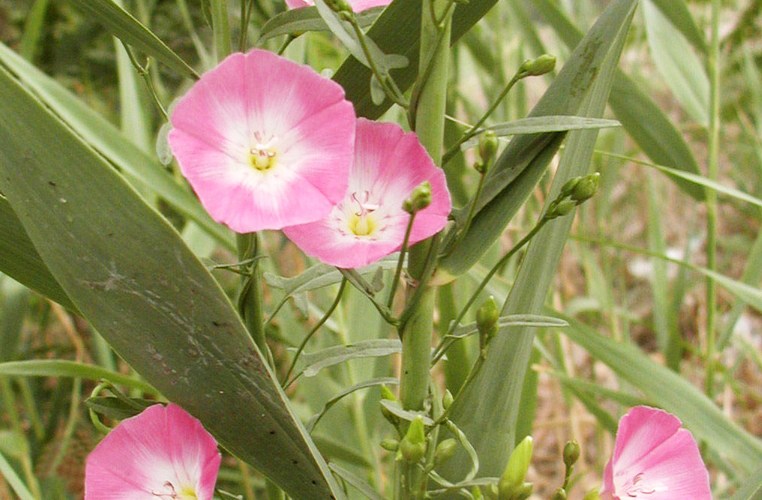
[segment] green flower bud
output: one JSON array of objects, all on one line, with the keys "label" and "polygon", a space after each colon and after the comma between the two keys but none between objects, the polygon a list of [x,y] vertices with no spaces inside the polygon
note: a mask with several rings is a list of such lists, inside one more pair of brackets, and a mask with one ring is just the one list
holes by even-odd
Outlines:
[{"label": "green flower bud", "polygon": [[442,398],[442,405],[445,410],[449,409],[449,408],[452,404],[454,400],[453,394],[448,390],[450,389],[446,389],[444,394]]},{"label": "green flower bud", "polygon": [[443,463],[453,457],[457,450],[458,443],[455,439],[449,438],[440,442],[437,446],[435,450],[434,457],[434,462],[436,466]]},{"label": "green flower bud", "polygon": [[528,76],[539,76],[550,72],[554,70],[556,62],[555,56],[544,54],[535,59],[526,61],[520,66],[519,71],[520,73],[524,73]]},{"label": "green flower bud", "polygon": [[600,178],[600,174],[596,172],[596,173],[581,178],[570,194],[572,200],[576,201],[579,204],[594,196],[598,189]]},{"label": "green flower bud", "polygon": [[483,335],[494,335],[500,314],[495,300],[493,296],[490,296],[480,307],[477,311],[476,316],[476,323],[478,331]]},{"label": "green flower bud", "polygon": [[[531,436],[528,436],[516,446],[511,454],[507,465],[498,483],[499,499],[519,498],[527,484],[523,482],[531,462],[533,447],[533,440]],[[531,483],[530,486],[530,495],[531,493]]]},{"label": "green flower bud", "polygon": [[524,500],[528,498],[532,495],[533,489],[533,484],[526,482],[520,487],[517,497],[518,500]]},{"label": "green flower bud", "polygon": [[575,201],[568,199],[564,199],[560,201],[552,204],[545,216],[546,219],[554,219],[563,216],[567,215],[578,205]]},{"label": "green flower bud", "polygon": [[565,466],[569,469],[576,463],[579,458],[580,454],[580,446],[577,441],[573,440],[566,443],[563,450],[563,459]]},{"label": "green flower bud", "polygon": [[386,438],[381,441],[380,446],[384,449],[388,451],[397,451],[399,446],[399,441],[395,439],[391,438]]},{"label": "green flower bud", "polygon": [[416,463],[424,457],[427,447],[423,421],[422,417],[418,416],[411,423],[405,436],[399,444],[399,451],[403,459],[410,463]]},{"label": "green flower bud", "polygon": [[569,197],[578,183],[583,178],[578,176],[579,177],[574,177],[565,182],[560,191],[559,198]]},{"label": "green flower bud", "polygon": [[397,401],[397,398],[395,394],[385,385],[381,385],[381,399],[392,401]]},{"label": "green flower bud", "polygon": [[480,174],[485,174],[493,163],[498,149],[498,140],[496,135],[493,131],[489,130],[483,133],[479,143],[479,153],[481,160],[481,162],[476,163],[475,168]]},{"label": "green flower bud", "polygon": [[554,493],[552,497],[551,496],[551,500],[567,500],[567,493],[565,489],[563,488],[558,488]]},{"label": "green flower bud", "polygon": [[353,10],[346,0],[325,0],[326,5],[334,11],[340,14],[345,13],[353,14]]},{"label": "green flower bud", "polygon": [[600,500],[600,495],[597,489],[594,489],[590,491],[583,497],[583,500]]},{"label": "green flower bud", "polygon": [[404,201],[402,206],[403,210],[410,214],[413,214],[429,206],[432,200],[432,196],[431,185],[428,181],[424,181],[414,189],[409,198]]}]

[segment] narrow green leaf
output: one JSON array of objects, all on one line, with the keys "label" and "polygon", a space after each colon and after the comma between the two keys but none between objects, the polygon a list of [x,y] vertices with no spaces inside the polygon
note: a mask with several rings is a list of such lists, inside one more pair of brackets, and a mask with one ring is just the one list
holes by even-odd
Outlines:
[{"label": "narrow green leaf", "polygon": [[82,12],[101,24],[112,34],[121,40],[148,55],[154,57],[182,75],[198,79],[198,74],[190,66],[152,32],[126,11],[111,0],[69,0]]},{"label": "narrow green leaf", "polygon": [[[506,335],[497,336],[491,342],[482,368],[459,393],[450,409],[451,419],[466,435],[478,453],[480,464],[479,476],[497,476],[501,474],[514,444],[517,419],[525,375],[532,351],[534,327],[515,327]],[[638,0],[615,0],[603,12],[554,82],[563,81],[562,76],[567,66],[585,68],[586,72],[579,76],[587,83],[581,89],[589,89],[578,114],[583,116],[600,117],[604,110],[617,64]],[[572,223],[572,217],[568,216],[550,222],[542,228],[530,243],[513,286],[503,308],[503,313],[537,314],[542,312],[548,288],[555,276],[555,270]],[[568,178],[585,174],[592,155],[597,134],[595,130],[572,131],[547,200],[552,201]],[[464,453],[460,452],[441,468],[440,473],[451,478],[461,478],[469,469],[469,460]],[[569,99],[569,94],[559,90],[556,99]],[[560,89],[568,90],[577,86],[567,82]],[[559,106],[552,101],[543,106]]]},{"label": "narrow green leaf", "polygon": [[17,77],[20,83],[32,92],[74,130],[85,141],[118,167],[121,171],[139,190],[152,192],[165,200],[180,213],[195,221],[218,241],[233,251],[235,247],[230,231],[212,220],[199,203],[189,191],[177,183],[158,161],[132,143],[126,140],[124,135],[108,121],[77,98],[60,84],[21,58],[6,46],[0,43],[0,65],[4,66]]},{"label": "narrow green leaf", "polygon": [[705,36],[703,32],[696,22],[688,7],[686,0],[650,0],[661,12],[682,34],[696,49],[703,53],[707,51],[707,44]]},{"label": "narrow green leaf", "polygon": [[399,379],[388,377],[383,378],[378,378],[365,381],[359,383],[351,386],[343,390],[328,400],[320,411],[310,419],[306,425],[307,430],[311,433],[316,425],[327,411],[338,402],[346,396],[363,389],[383,385],[395,385],[399,383]]},{"label": "narrow green leaf", "polygon": [[143,410],[157,403],[155,400],[132,398],[129,399],[130,404],[119,398],[111,396],[109,397],[90,397],[84,401],[85,405],[91,410],[99,414],[113,419],[122,420],[137,415]]},{"label": "narrow green leaf", "polygon": [[759,463],[755,470],[751,473],[744,480],[738,481],[741,486],[731,498],[731,500],[753,500],[762,498],[762,463]]},{"label": "narrow green leaf", "polygon": [[347,442],[342,434],[335,434],[313,433],[312,438],[320,451],[325,456],[330,460],[339,460],[367,468],[372,467],[372,465],[366,457],[359,453],[358,448],[354,442]]},{"label": "narrow green leaf", "polygon": [[[531,314],[514,314],[499,317],[497,325],[501,329],[513,326],[521,326],[544,327],[561,328],[568,326],[566,322],[557,318],[546,316]],[[453,338],[464,338],[479,332],[475,322],[464,325],[458,326],[449,337]]]},{"label": "narrow green leaf", "polygon": [[383,497],[378,494],[373,488],[351,471],[340,466],[335,463],[330,463],[329,466],[331,470],[349,484],[355,488],[367,498],[371,500],[383,500]]},{"label": "narrow green leaf", "polygon": [[[620,122],[613,120],[601,119],[573,116],[539,116],[537,117],[530,117],[490,126],[478,131],[477,134],[487,130],[495,132],[496,136],[500,137],[512,135],[541,133],[550,132],[559,132],[572,130],[591,129],[596,129],[621,126]],[[461,147],[464,150],[476,146],[480,139],[477,137],[463,143]]]},{"label": "narrow green leaf", "polygon": [[32,4],[26,17],[23,33],[19,45],[19,52],[21,56],[30,61],[33,61],[40,47],[40,42],[43,37],[43,32],[45,25],[45,18],[48,12],[49,0],[35,0]]},{"label": "narrow green leaf", "polygon": [[27,487],[11,465],[6,459],[4,455],[0,452],[0,474],[8,483],[11,488],[18,496],[20,500],[36,500]]},{"label": "narrow green leaf", "polygon": [[136,371],[168,398],[198,417],[226,449],[258,468],[291,495],[300,498],[342,496],[326,465],[291,409],[288,401],[223,291],[164,218],[148,207],[117,173],[11,77],[5,70],[0,69],[0,114],[5,118],[0,123],[0,188],[10,202],[45,263],[87,320]]},{"label": "narrow green leaf", "polygon": [[0,196],[0,247],[0,272],[4,273],[33,290],[47,297],[72,311],[76,311],[76,308],[43,261],[18,218],[5,197]]},{"label": "narrow green leaf", "polygon": [[103,379],[119,385],[139,390],[145,393],[157,394],[157,390],[147,383],[139,379],[114,372],[98,366],[64,360],[25,360],[0,363],[0,376],[43,377],[60,377],[81,378],[96,381]]},{"label": "narrow green leaf", "polygon": [[762,441],[749,434],[727,418],[715,404],[682,376],[652,361],[635,346],[616,342],[601,335],[589,327],[571,318],[567,318],[571,327],[564,332],[568,337],[610,368],[629,383],[638,388],[654,403],[679,417],[685,425],[699,439],[731,461],[737,469],[750,472],[756,468],[762,460]]},{"label": "narrow green leaf", "polygon": [[304,353],[299,360],[299,371],[308,377],[314,376],[322,369],[342,363],[350,360],[371,357],[379,357],[386,356],[397,353],[401,351],[401,344],[399,340],[395,339],[371,339],[373,340],[364,341],[353,344],[329,347],[312,353]]},{"label": "narrow green leaf", "polygon": [[[700,171],[697,161],[681,134],[651,97],[626,75],[618,69],[609,99],[609,104],[615,115],[630,136],[654,162],[698,175]],[[582,38],[582,33],[565,15],[553,0],[536,0],[533,5],[551,25],[567,47],[575,47]],[[696,200],[704,200],[704,190],[682,180],[672,178],[677,185]]]},{"label": "narrow green leaf", "polygon": [[[318,12],[315,6],[301,8],[288,10],[277,15],[268,20],[262,28],[257,45],[261,45],[265,41],[271,38],[287,34],[297,36],[305,32],[318,31],[331,31]],[[384,7],[376,7],[356,14],[360,26],[365,27],[369,26],[378,18],[379,14],[383,11]]]},{"label": "narrow green leaf", "polygon": [[[703,65],[683,36],[651,1],[645,0],[643,4],[643,14],[645,21],[647,36],[651,51],[651,56],[664,81],[685,110],[693,119],[704,127],[708,126],[709,120],[709,80]],[[673,3],[682,3],[682,0],[673,0]]]}]

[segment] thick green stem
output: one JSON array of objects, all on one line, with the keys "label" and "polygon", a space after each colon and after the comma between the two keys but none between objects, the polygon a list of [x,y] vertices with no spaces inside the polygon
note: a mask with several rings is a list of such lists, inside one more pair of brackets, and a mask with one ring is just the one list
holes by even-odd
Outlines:
[{"label": "thick green stem", "polygon": [[[430,259],[436,259],[436,254],[430,251],[433,241],[429,239],[410,248],[408,271],[412,281],[406,299],[407,310],[406,315],[409,319],[403,322],[399,333],[402,337],[402,365],[400,397],[403,408],[410,410],[423,410],[428,393],[429,381],[430,353],[436,290],[426,284],[426,274],[431,268]],[[426,74],[417,102],[415,130],[421,143],[435,162],[440,163],[443,145],[446,96],[448,76],[449,43],[438,43],[443,39],[449,42],[451,25],[451,11],[447,0],[424,0],[421,30],[420,74]],[[421,490],[425,488],[425,480],[416,464],[401,463],[397,471],[397,481],[396,496],[403,498],[421,498]]]},{"label": "thick green stem", "polygon": [[[721,0],[712,0],[712,19],[711,42],[708,63],[710,82],[710,118],[708,144],[708,166],[707,170],[709,181],[717,182],[718,177],[718,167],[720,120],[720,46],[719,23]],[[707,311],[706,316],[706,368],[705,389],[708,396],[712,397],[714,393],[714,376],[716,368],[715,356],[716,332],[716,315],[717,299],[716,284],[713,278],[708,278],[706,284]],[[706,189],[707,223],[707,268],[712,271],[716,271],[717,259],[717,195],[713,189]]]}]

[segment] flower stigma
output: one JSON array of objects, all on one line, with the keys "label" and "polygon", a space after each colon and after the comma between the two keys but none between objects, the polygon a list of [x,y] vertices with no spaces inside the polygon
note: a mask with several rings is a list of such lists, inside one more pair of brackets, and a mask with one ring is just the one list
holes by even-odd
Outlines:
[{"label": "flower stigma", "polygon": [[160,499],[171,500],[177,499],[180,500],[195,500],[198,498],[194,488],[190,486],[186,486],[182,487],[179,493],[175,490],[174,486],[170,481],[166,481],[163,485],[166,492],[164,493],[152,491],[151,495]]},{"label": "flower stigma", "polygon": [[656,490],[647,484],[643,483],[644,473],[639,473],[634,476],[632,481],[632,485],[627,488],[626,491],[627,496],[632,498],[636,498],[640,495],[650,495],[656,492]]},{"label": "flower stigma", "polygon": [[249,151],[249,164],[257,170],[262,172],[270,170],[276,166],[277,151],[274,146],[276,138],[273,136],[266,140],[261,132],[254,132],[254,138],[256,143]]},{"label": "flower stigma", "polygon": [[377,224],[371,214],[380,207],[376,204],[368,203],[370,196],[369,191],[364,190],[359,198],[357,191],[351,194],[352,199],[358,207],[358,211],[353,212],[349,220],[349,228],[354,235],[359,236],[368,236],[372,234],[376,231]]}]

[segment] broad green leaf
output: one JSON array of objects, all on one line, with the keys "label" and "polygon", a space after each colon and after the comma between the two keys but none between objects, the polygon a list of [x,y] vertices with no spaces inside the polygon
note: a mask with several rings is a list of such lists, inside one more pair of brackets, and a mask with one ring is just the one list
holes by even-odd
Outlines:
[{"label": "broad green leaf", "polygon": [[[461,390],[450,409],[451,419],[468,438],[478,454],[480,462],[479,476],[498,476],[502,473],[514,442],[524,378],[531,356],[534,333],[533,327],[517,327],[509,330],[508,334],[495,337],[489,345],[483,367]],[[578,114],[582,116],[599,117],[603,114],[620,53],[637,4],[637,0],[616,0],[607,7],[565,66],[586,68],[589,73],[578,76],[588,83],[582,89],[589,89]],[[542,314],[547,290],[555,276],[555,270],[572,223],[572,215],[548,222],[530,243],[513,286],[504,305],[502,314]],[[597,134],[595,129],[571,132],[547,201],[554,199],[562,184],[572,177],[585,174],[592,155]],[[451,479],[462,478],[468,471],[471,464],[465,453],[459,452],[441,468],[440,473]],[[579,61],[595,61],[594,65],[583,64]],[[554,83],[562,80],[563,69]],[[568,83],[563,86],[567,89],[572,86]]]},{"label": "broad green leaf", "polygon": [[395,339],[374,339],[347,345],[334,346],[311,353],[304,353],[299,360],[299,371],[308,377],[314,376],[322,369],[342,363],[350,360],[371,357],[387,356],[401,351],[401,344],[399,340]]},{"label": "broad green leaf", "polygon": [[[488,130],[495,132],[496,136],[500,137],[512,135],[541,133],[548,132],[559,132],[572,130],[591,129],[595,129],[622,126],[618,121],[611,120],[572,116],[540,116],[520,119],[510,122],[493,125],[478,131],[478,133]],[[463,143],[461,147],[464,150],[478,145],[480,138],[476,137]]]},{"label": "broad green leaf", "polygon": [[130,14],[111,0],[69,0],[82,12],[105,27],[109,32],[121,40],[146,54],[155,58],[183,76],[198,78],[198,74],[181,58],[153,33]]},{"label": "broad green leaf", "polygon": [[231,250],[236,249],[229,230],[213,221],[190,192],[177,183],[158,161],[126,139],[124,135],[108,121],[77,98],[60,84],[24,60],[3,44],[0,44],[0,65],[4,66],[17,77],[20,83],[32,92],[74,130],[86,142],[119,168],[125,177],[133,183],[139,191],[154,192],[170,204],[180,213],[195,221],[208,233]]},{"label": "broad green leaf", "polygon": [[[404,68],[392,70],[391,74],[402,91],[408,89],[415,80],[419,66],[421,11],[422,2],[410,0],[396,0],[387,7],[368,31],[368,35],[376,44],[381,51],[387,54],[396,54],[404,56],[410,63]],[[341,65],[333,79],[343,86],[348,100],[353,101],[357,115],[372,119],[380,117],[391,105],[388,99],[377,105],[372,102],[369,83],[371,75],[370,71],[355,58],[350,57]],[[453,14],[451,44],[453,44],[491,9],[498,0],[472,0],[467,3],[457,5]]]},{"label": "broad green leaf", "polygon": [[698,50],[703,53],[707,51],[707,43],[704,34],[697,24],[687,5],[686,0],[650,0],[669,21],[674,27],[678,29],[687,40]]},{"label": "broad green leaf", "polygon": [[131,398],[129,400],[130,405],[122,399],[112,396],[107,397],[90,397],[84,401],[85,405],[91,410],[101,415],[114,419],[122,420],[136,415],[145,409],[157,403],[158,401],[154,400]]},{"label": "broad green leaf", "polygon": [[[626,131],[651,159],[656,163],[699,175],[700,171],[697,161],[680,132],[675,127],[657,104],[635,82],[618,69],[609,99],[609,105]],[[564,43],[569,47],[577,45],[582,38],[582,33],[565,15],[552,0],[536,0],[533,5],[553,28]],[[677,186],[697,200],[704,200],[704,190],[692,184],[673,178]]]},{"label": "broad green leaf", "polygon": [[0,376],[43,377],[62,377],[81,378],[96,381],[103,379],[116,384],[139,390],[145,393],[157,394],[157,391],[151,385],[139,379],[114,372],[98,366],[64,360],[25,360],[0,363]]},{"label": "broad green leaf", "polygon": [[33,290],[73,311],[77,310],[39,255],[35,247],[15,213],[6,199],[0,195],[0,251],[0,272],[4,273]]},{"label": "broad green leaf", "polygon": [[[311,6],[297,9],[290,9],[275,16],[268,20],[262,28],[258,42],[258,45],[271,38],[288,34],[297,36],[305,32],[316,31],[331,31],[318,12],[316,7]],[[359,24],[363,27],[370,26],[384,9],[383,7],[376,7],[356,14]]]},{"label": "broad green leaf", "polygon": [[753,500],[762,498],[762,462],[757,466],[756,470],[751,473],[743,480],[739,481],[740,487],[730,500]]},{"label": "broad green leaf", "polygon": [[[643,4],[643,14],[645,21],[647,36],[651,51],[651,56],[664,81],[685,110],[693,119],[704,127],[708,126],[709,120],[709,80],[706,74],[704,67],[690,45],[680,33],[651,1],[645,0]],[[682,3],[678,0],[674,3]]]},{"label": "broad green leaf", "polygon": [[736,468],[750,473],[762,463],[762,441],[743,430],[727,418],[714,403],[683,377],[669,369],[656,363],[634,346],[617,342],[603,336],[594,330],[571,318],[566,318],[570,325],[564,332],[570,339],[587,350],[593,356],[608,366],[622,378],[639,389],[654,403],[679,417],[687,428],[699,439],[731,461]]},{"label": "broad green leaf", "polygon": [[111,345],[117,353],[162,394],[195,415],[225,448],[262,471],[291,495],[300,498],[342,496],[322,459],[290,407],[289,402],[223,291],[183,242],[177,232],[142,200],[106,162],[14,80],[5,70],[0,69],[0,113],[4,118],[0,124],[0,189],[7,197],[44,262],[83,315]]}]

